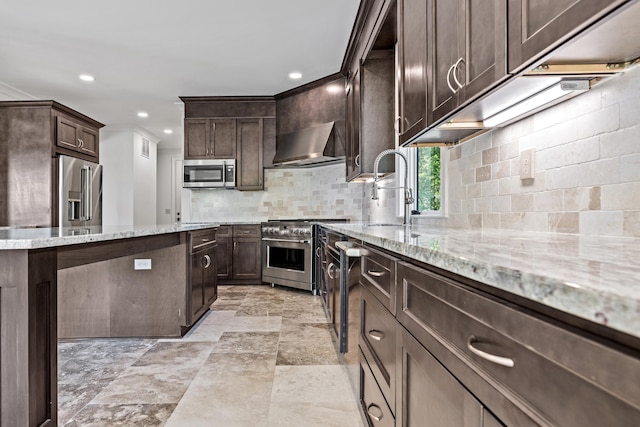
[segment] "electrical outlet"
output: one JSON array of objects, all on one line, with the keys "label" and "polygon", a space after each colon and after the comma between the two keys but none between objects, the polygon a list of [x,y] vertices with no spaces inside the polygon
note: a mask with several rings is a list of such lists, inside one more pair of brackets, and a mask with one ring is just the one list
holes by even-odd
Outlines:
[{"label": "electrical outlet", "polygon": [[134,259],[134,270],[151,270],[152,268],[152,263],[151,259]]},{"label": "electrical outlet", "polygon": [[535,175],[534,163],[535,151],[533,148],[520,152],[520,179],[523,180],[530,179],[534,179]]}]

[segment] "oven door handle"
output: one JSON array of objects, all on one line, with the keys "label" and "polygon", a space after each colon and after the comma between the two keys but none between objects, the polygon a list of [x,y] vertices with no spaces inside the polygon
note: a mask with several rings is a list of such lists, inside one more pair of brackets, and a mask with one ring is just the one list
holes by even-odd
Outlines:
[{"label": "oven door handle", "polygon": [[265,241],[279,242],[288,243],[310,243],[310,240],[292,240],[280,239],[263,237],[262,240]]}]

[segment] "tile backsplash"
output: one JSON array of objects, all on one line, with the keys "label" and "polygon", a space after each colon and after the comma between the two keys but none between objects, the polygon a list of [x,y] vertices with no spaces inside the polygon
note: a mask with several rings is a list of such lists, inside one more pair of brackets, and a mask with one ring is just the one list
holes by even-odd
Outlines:
[{"label": "tile backsplash", "polygon": [[[446,195],[448,213],[446,218],[415,217],[413,222],[435,226],[443,225],[459,228],[496,228],[616,236],[640,236],[640,66],[624,74],[599,84],[588,92],[508,126],[500,128],[447,150],[443,156],[448,172]],[[371,184],[345,183],[343,163],[335,165],[304,169],[265,169],[265,191],[245,192],[220,190],[191,192],[192,221],[259,221],[270,219],[305,217],[310,218],[334,217],[377,222],[397,222],[402,220],[395,215],[396,197],[395,191],[381,191],[379,201],[370,200]],[[534,148],[534,180],[520,180],[520,152]],[[395,186],[394,176],[381,182],[386,186]]]},{"label": "tile backsplash", "polygon": [[[498,129],[448,150],[448,216],[446,225],[463,228],[499,228],[617,236],[640,236],[640,68],[604,82],[586,93],[506,127]],[[520,180],[520,153],[531,148],[535,150],[535,178],[531,180]],[[443,220],[425,220],[433,225]]]},{"label": "tile backsplash", "polygon": [[345,163],[310,168],[277,168],[264,170],[265,191],[242,192],[234,190],[201,190],[191,191],[191,222],[206,221],[265,221],[269,219],[311,218],[347,218],[353,221],[361,221],[363,209],[363,184],[348,184],[345,180]]}]

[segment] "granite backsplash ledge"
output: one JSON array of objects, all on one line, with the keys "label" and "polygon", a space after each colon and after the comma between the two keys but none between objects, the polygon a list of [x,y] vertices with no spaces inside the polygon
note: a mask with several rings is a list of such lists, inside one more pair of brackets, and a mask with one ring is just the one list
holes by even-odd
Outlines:
[{"label": "granite backsplash ledge", "polygon": [[373,226],[364,223],[352,224],[326,224],[328,228],[365,242],[533,301],[636,337],[640,339],[640,269],[635,261],[640,258],[640,239],[628,237],[611,237],[495,229],[473,230],[418,226]]}]

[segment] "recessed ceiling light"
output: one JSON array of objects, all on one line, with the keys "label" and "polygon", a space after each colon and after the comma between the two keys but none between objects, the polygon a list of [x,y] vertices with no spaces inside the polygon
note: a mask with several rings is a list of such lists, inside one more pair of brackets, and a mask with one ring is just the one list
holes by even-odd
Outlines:
[{"label": "recessed ceiling light", "polygon": [[92,76],[87,74],[82,74],[78,77],[83,81],[88,82],[92,82],[96,79]]},{"label": "recessed ceiling light", "polygon": [[148,113],[141,111],[137,113],[138,117],[145,118],[149,117],[148,116]]},{"label": "recessed ceiling light", "polygon": [[292,79],[296,80],[302,78],[302,73],[298,72],[293,72],[289,73],[289,78]]},{"label": "recessed ceiling light", "polygon": [[164,129],[164,133],[167,134],[171,134],[174,132],[170,129]]}]

